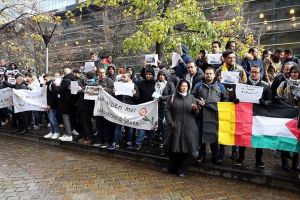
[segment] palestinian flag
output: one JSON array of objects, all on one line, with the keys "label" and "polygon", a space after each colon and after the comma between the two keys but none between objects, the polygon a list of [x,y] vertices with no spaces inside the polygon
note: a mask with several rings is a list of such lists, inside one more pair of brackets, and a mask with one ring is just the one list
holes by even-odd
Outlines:
[{"label": "palestinian flag", "polygon": [[297,120],[299,109],[296,107],[284,105],[275,105],[263,106],[258,104],[246,103],[240,103],[236,104],[229,102],[220,102],[216,103],[210,103],[209,105],[204,107],[203,114],[203,135],[208,134],[218,133],[218,140],[220,144],[242,146],[256,148],[266,148],[290,151],[295,152],[300,152],[300,129],[297,128],[298,120]]}]

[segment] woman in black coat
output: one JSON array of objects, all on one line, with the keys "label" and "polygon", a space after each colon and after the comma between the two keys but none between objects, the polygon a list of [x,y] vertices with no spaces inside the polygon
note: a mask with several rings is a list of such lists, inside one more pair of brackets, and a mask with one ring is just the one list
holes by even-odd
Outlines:
[{"label": "woman in black coat", "polygon": [[189,94],[190,85],[187,80],[180,80],[179,85],[178,83],[176,94],[168,99],[166,106],[165,112],[165,116],[167,123],[171,129],[169,138],[168,142],[168,146],[170,161],[170,165],[168,169],[169,172],[178,174],[179,177],[184,177],[186,171],[192,162],[194,158],[198,157],[199,141],[199,133],[195,117],[199,112],[196,100],[193,95]]}]

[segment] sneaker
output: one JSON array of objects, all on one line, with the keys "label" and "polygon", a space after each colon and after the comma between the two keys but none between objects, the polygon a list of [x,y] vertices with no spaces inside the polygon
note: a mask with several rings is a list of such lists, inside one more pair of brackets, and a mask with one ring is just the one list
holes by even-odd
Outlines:
[{"label": "sneaker", "polygon": [[79,134],[74,128],[72,131],[73,135],[78,136]]},{"label": "sneaker", "polygon": [[52,137],[50,138],[53,139],[58,139],[59,137],[59,133],[54,133]]},{"label": "sneaker", "polygon": [[40,128],[40,126],[38,125],[33,125],[33,129],[35,130],[39,130]]},{"label": "sneaker", "polygon": [[134,145],[133,149],[138,151],[139,150],[141,149],[141,144],[137,144],[135,145]]},{"label": "sneaker", "polygon": [[243,164],[243,160],[239,159],[237,159],[234,165],[237,166],[242,166]]},{"label": "sneaker", "polygon": [[101,145],[100,143],[94,143],[93,146],[98,147],[102,146]]},{"label": "sneaker", "polygon": [[100,144],[100,148],[104,149],[108,147],[108,145],[106,144]]},{"label": "sneaker", "polygon": [[131,142],[127,142],[127,149],[132,149],[132,143]]},{"label": "sneaker", "polygon": [[67,135],[65,134],[63,135],[57,139],[61,140],[63,138],[67,137]]},{"label": "sneaker", "polygon": [[256,163],[256,167],[262,169],[264,169],[265,168],[265,164],[261,161],[257,161]]},{"label": "sneaker", "polygon": [[61,139],[59,140],[64,141],[73,141],[73,136],[66,136],[64,137],[60,137]]},{"label": "sneaker", "polygon": [[43,137],[45,138],[51,138],[53,135],[54,134],[50,132],[49,134],[48,132],[48,134]]},{"label": "sneaker", "polygon": [[83,138],[82,138],[77,141],[80,143],[84,143],[85,139]]},{"label": "sneaker", "polygon": [[120,147],[118,146],[120,145],[117,145],[114,143],[107,148],[110,150],[114,150]]}]

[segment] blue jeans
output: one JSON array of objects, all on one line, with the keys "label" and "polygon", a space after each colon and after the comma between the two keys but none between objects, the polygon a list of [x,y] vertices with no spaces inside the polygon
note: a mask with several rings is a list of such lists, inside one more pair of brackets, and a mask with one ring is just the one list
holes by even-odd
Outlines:
[{"label": "blue jeans", "polygon": [[[114,138],[114,142],[117,144],[121,143],[120,142],[121,137],[122,125],[117,124],[116,126]],[[131,142],[132,138],[133,132],[134,129],[129,127],[125,127],[127,128],[127,142]]]},{"label": "blue jeans", "polygon": [[139,129],[137,133],[136,141],[136,145],[137,144],[141,145],[144,139],[145,133],[147,134],[148,140],[151,144],[153,142],[155,135],[155,131],[153,130],[143,130]]},{"label": "blue jeans", "polygon": [[51,109],[48,111],[48,115],[50,123],[50,132],[53,133],[59,133],[59,129],[58,124],[56,117],[57,109]]}]

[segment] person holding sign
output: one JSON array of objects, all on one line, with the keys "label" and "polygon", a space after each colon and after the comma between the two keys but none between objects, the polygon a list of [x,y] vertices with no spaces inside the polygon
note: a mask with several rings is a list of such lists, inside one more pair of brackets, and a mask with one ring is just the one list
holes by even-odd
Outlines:
[{"label": "person holding sign", "polygon": [[[261,81],[260,70],[261,70],[259,66],[253,65],[250,70],[250,75],[248,80],[246,84],[249,85],[264,87],[263,88],[262,98],[258,102],[262,105],[270,105],[272,102],[272,95],[271,90],[269,84],[262,80]],[[262,157],[263,149],[259,148],[256,148],[255,159],[256,157],[256,164],[255,164],[257,168],[261,168],[261,169],[265,168],[265,166],[262,160]],[[239,156],[235,164],[237,166],[242,166],[245,158],[245,153],[246,147],[239,147]]]},{"label": "person holding sign", "polygon": [[42,78],[44,78],[47,88],[47,104],[49,109],[48,112],[48,116],[50,124],[50,131],[46,136],[45,134],[44,138],[58,139],[60,137],[58,124],[56,115],[57,115],[58,108],[58,104],[59,100],[57,94],[57,93],[54,89],[55,85],[54,87],[53,81],[54,83],[53,75],[51,74],[47,74]]},{"label": "person holding sign", "polygon": [[[115,128],[115,124],[107,120],[103,117],[101,116],[97,116],[96,119],[96,127],[98,135],[94,144],[94,146],[100,146],[100,148],[106,148],[112,144],[113,142],[114,132]],[[96,84],[99,88],[100,89],[104,90],[108,93],[112,95],[113,95],[114,88],[114,84],[111,78],[106,77],[105,70],[104,68],[98,68],[97,70],[98,80]]]},{"label": "person holding sign", "polygon": [[62,117],[65,129],[65,134],[58,138],[62,141],[73,141],[73,139],[71,121],[76,121],[72,118],[73,116],[71,114],[74,109],[74,95],[71,95],[71,89],[70,91],[71,85],[71,81],[77,81],[72,73],[71,69],[65,67],[64,72],[64,76],[59,86],[56,85],[54,88],[58,93],[60,95],[59,106],[59,110],[62,115]]},{"label": "person holding sign", "polygon": [[[140,96],[138,88],[136,84],[134,84],[133,96],[125,95],[116,95],[116,98],[120,101],[127,104],[134,105],[138,102]],[[121,139],[122,128],[123,126],[119,124],[116,124],[116,126],[114,134],[114,141],[112,145],[108,147],[109,150],[113,150],[117,148],[119,148],[119,144]],[[132,149],[132,138],[134,130],[134,128],[124,126],[125,129],[127,134],[126,144],[128,149]],[[132,81],[130,78],[130,74],[128,73],[124,74],[123,73],[121,80],[124,83],[132,83]]]},{"label": "person holding sign", "polygon": [[[202,81],[196,84],[192,92],[195,98],[205,102],[205,106],[209,107],[208,103],[215,102],[221,102],[228,101],[228,95],[226,90],[223,84],[216,81],[215,76],[215,71],[213,67],[208,67],[205,71],[204,78]],[[197,118],[199,123],[200,135],[201,136],[200,140],[202,144],[201,145],[199,153],[199,156],[197,160],[198,163],[204,163],[206,159],[206,143],[210,144],[212,155],[212,159],[213,163],[218,164],[222,162],[222,160],[219,156],[218,134],[215,132],[211,132],[209,117],[209,112],[206,111],[206,109],[201,109],[198,117]]]},{"label": "person holding sign", "polygon": [[[23,134],[27,133],[28,120],[28,116],[26,111],[22,112],[20,112],[16,114],[17,116],[18,126],[18,130],[17,132],[21,135],[25,135]],[[15,88],[16,90],[20,90],[21,89],[26,90],[28,89],[28,85],[27,84],[22,76],[18,76],[16,79],[16,83]]]},{"label": "person holding sign", "polygon": [[[235,59],[235,52],[231,50],[227,50],[222,53],[223,61],[224,59],[224,64],[221,66],[216,70],[216,74],[217,80],[221,81],[222,83],[222,72],[227,72],[225,73],[232,72],[237,72],[239,76],[238,77],[238,82],[241,83],[246,83],[247,79],[246,73],[244,69],[239,65],[236,64]],[[229,95],[229,101],[233,102],[236,98],[235,97],[235,84],[227,84],[223,83]],[[236,160],[238,156],[237,154],[237,150],[235,146],[233,146],[232,151],[232,160]],[[224,145],[220,145],[220,153],[221,157],[225,157],[225,147]]]}]

